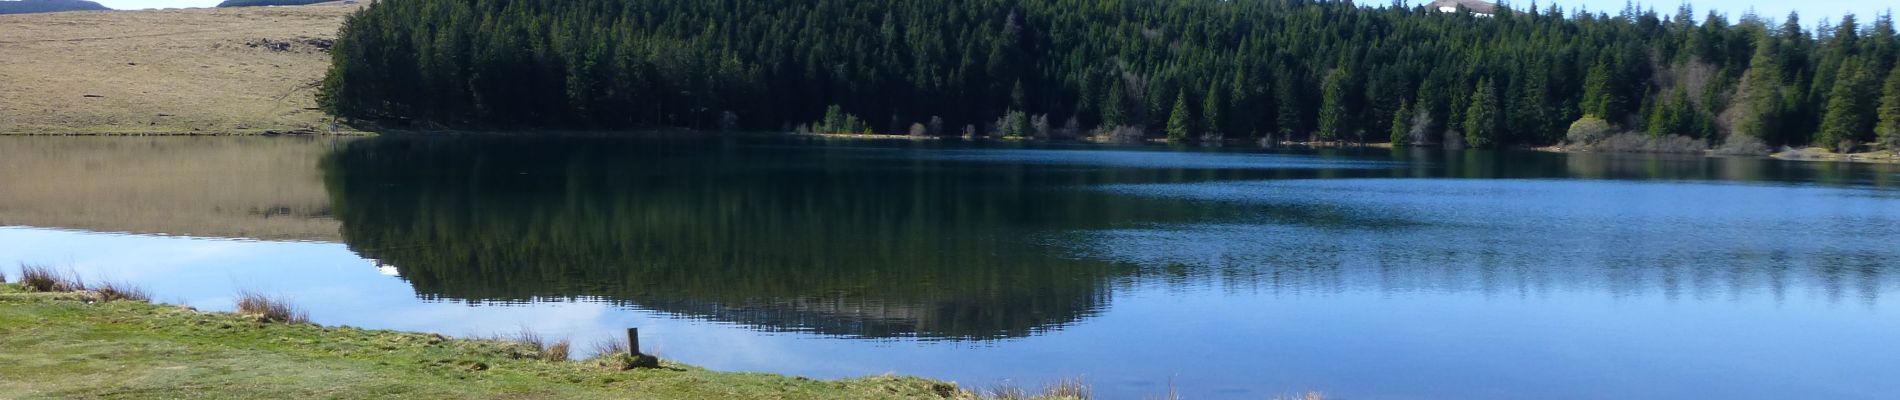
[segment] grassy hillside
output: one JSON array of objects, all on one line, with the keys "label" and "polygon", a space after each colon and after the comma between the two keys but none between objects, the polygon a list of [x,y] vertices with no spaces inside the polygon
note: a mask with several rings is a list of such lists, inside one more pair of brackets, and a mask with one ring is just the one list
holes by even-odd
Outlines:
[{"label": "grassy hillside", "polygon": [[317,110],[312,89],[327,68],[329,43],[346,15],[360,6],[330,3],[307,6],[0,15],[0,70],[0,134],[209,134],[311,131],[327,127],[326,116]]},{"label": "grassy hillside", "polygon": [[0,14],[18,14],[75,11],[87,11],[108,10],[110,9],[93,1],[79,0],[0,0]]}]

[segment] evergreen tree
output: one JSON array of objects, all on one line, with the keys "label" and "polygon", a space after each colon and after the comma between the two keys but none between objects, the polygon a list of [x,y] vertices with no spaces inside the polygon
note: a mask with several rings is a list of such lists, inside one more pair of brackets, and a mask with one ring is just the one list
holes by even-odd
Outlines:
[{"label": "evergreen tree", "polygon": [[1351,130],[1345,96],[1346,92],[1346,75],[1342,68],[1335,68],[1327,75],[1323,85],[1322,102],[1319,113],[1318,137],[1324,141],[1331,141],[1340,139],[1343,134]]},{"label": "evergreen tree", "polygon": [[1305,127],[1302,116],[1303,105],[1288,71],[1276,74],[1277,81],[1275,85],[1276,93],[1275,102],[1276,106],[1276,124],[1280,137],[1285,140],[1294,140],[1295,136],[1305,133]]},{"label": "evergreen tree", "polygon": [[1199,125],[1202,135],[1212,140],[1218,141],[1224,138],[1224,131],[1219,128],[1224,122],[1221,111],[1222,106],[1219,87],[1215,86],[1207,90],[1200,109],[1201,121]]},{"label": "evergreen tree", "polygon": [[1412,106],[1409,102],[1401,101],[1398,111],[1394,115],[1389,128],[1389,142],[1395,145],[1403,145],[1408,144],[1408,138],[1412,129],[1410,121],[1413,116]]},{"label": "evergreen tree", "polygon": [[1186,93],[1177,94],[1167,125],[1167,137],[1170,142],[1179,143],[1185,143],[1193,138],[1193,130],[1192,123],[1194,119],[1187,107]]},{"label": "evergreen tree", "polygon": [[1893,68],[1885,80],[1881,101],[1878,112],[1878,122],[1876,130],[1879,137],[1879,143],[1886,149],[1890,151],[1900,150],[1900,68]]},{"label": "evergreen tree", "polygon": [[1612,118],[1612,110],[1618,107],[1614,95],[1609,68],[1606,63],[1600,61],[1589,70],[1585,80],[1582,111],[1586,116],[1594,116],[1606,119]]},{"label": "evergreen tree", "polygon": [[1476,92],[1472,96],[1465,115],[1465,139],[1467,146],[1478,148],[1484,148],[1492,146],[1497,138],[1498,122],[1500,106],[1495,86],[1489,78],[1485,78],[1480,81]]},{"label": "evergreen tree", "polygon": [[1110,78],[1115,79],[1115,83],[1111,85],[1101,107],[1102,126],[1110,127],[1130,124],[1124,111],[1127,102],[1124,97],[1125,89],[1122,85],[1120,79]]},{"label": "evergreen tree", "polygon": [[[1189,130],[1217,135],[1270,132],[1284,138],[1318,132],[1333,140],[1381,128],[1365,121],[1401,120],[1393,100],[1406,99],[1428,125],[1411,129],[1479,136],[1483,145],[1555,143],[1562,123],[1592,114],[1614,124],[1702,137],[1717,133],[1716,114],[1742,134],[1781,144],[1804,144],[1823,125],[1836,128],[1829,140],[1872,140],[1879,102],[1873,91],[1893,69],[1900,44],[1884,15],[1867,29],[1851,18],[1810,32],[1793,13],[1776,29],[1749,18],[1734,26],[1714,12],[1698,24],[1686,13],[1666,21],[1633,8],[1620,18],[1504,9],[1490,19],[1412,12],[1412,8],[1323,1],[1242,1],[1220,2],[1100,0],[924,2],[889,0],[837,1],[726,0],[407,0],[378,2],[353,13],[341,28],[317,96],[321,107],[337,116],[401,126],[492,129],[533,128],[627,130],[659,127],[773,129],[814,122],[823,130],[861,132],[871,127],[856,115],[876,116],[878,128],[938,116],[946,127],[988,126],[1013,112],[1103,126],[1159,126],[1186,92]],[[1858,60],[1857,99],[1836,98],[1841,72],[1848,59]],[[1496,114],[1472,116],[1474,100],[1497,101]],[[1837,111],[1836,101],[1856,105],[1857,111]],[[1489,89],[1468,86],[1485,76]]]},{"label": "evergreen tree", "polygon": [[1781,84],[1782,71],[1776,57],[1775,39],[1763,33],[1756,38],[1757,46],[1751,58],[1735,103],[1739,120],[1735,129],[1735,133],[1778,144],[1778,137],[1774,137],[1781,112],[1780,107],[1782,97]]},{"label": "evergreen tree", "polygon": [[1517,86],[1517,91],[1509,108],[1510,132],[1523,137],[1523,142],[1539,143],[1552,141],[1555,137],[1555,125],[1550,116],[1551,112],[1546,104],[1547,90],[1544,69],[1541,65],[1531,65],[1525,72],[1525,76]]},{"label": "evergreen tree", "polygon": [[1849,149],[1861,135],[1861,121],[1865,118],[1863,96],[1862,68],[1856,59],[1847,59],[1842,64],[1840,70],[1835,76],[1835,84],[1831,90],[1816,142],[1817,145],[1844,151]]}]

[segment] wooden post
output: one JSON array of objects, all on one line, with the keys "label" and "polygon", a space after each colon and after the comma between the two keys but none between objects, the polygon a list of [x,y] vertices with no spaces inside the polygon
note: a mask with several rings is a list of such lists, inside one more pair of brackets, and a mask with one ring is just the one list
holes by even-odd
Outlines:
[{"label": "wooden post", "polygon": [[637,358],[640,354],[641,356],[638,332],[638,328],[628,328],[627,333],[629,349],[629,355]]}]

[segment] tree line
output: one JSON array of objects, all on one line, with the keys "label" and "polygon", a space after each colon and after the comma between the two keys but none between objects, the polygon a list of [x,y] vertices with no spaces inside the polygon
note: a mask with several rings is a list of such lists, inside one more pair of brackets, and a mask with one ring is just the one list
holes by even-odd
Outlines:
[{"label": "tree line", "polygon": [[343,27],[318,99],[333,114],[425,128],[724,129],[1060,137],[1096,134],[1181,141],[1256,140],[1384,141],[1478,147],[1551,144],[1577,139],[1573,127],[1705,141],[1850,148],[1858,144],[1900,146],[1900,46],[1889,14],[1863,25],[1853,14],[1807,29],[1797,13],[1775,21],[1754,15],[1698,14],[1686,4],[1669,15],[1631,5],[1615,13],[1505,4],[1492,15],[1436,11],[1401,3],[1371,8],[1347,1],[1267,0],[974,0],[949,2],[926,0],[387,0],[352,14]]}]

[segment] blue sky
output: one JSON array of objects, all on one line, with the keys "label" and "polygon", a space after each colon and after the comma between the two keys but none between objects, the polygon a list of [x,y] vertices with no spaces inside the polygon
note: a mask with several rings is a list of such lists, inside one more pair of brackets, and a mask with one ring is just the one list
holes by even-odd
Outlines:
[{"label": "blue sky", "polygon": [[[1823,17],[1837,21],[1841,15],[1852,12],[1870,21],[1872,16],[1895,7],[1894,2],[1874,0],[1804,0],[1800,1],[1740,0],[1698,0],[1690,2],[1700,14],[1712,9],[1729,14],[1732,20],[1751,8],[1765,17],[1772,17],[1778,20],[1789,12],[1797,10],[1802,13],[1804,21],[1812,23]],[[111,8],[124,9],[182,7],[208,7],[216,5],[221,0],[94,0]],[[1618,11],[1625,5],[1625,0],[1566,0],[1557,2],[1566,9],[1572,9],[1582,6],[1594,10]],[[1661,12],[1672,12],[1681,2],[1672,0],[1655,0],[1648,3]],[[1363,4],[1386,4],[1379,0],[1359,0]],[[1510,3],[1528,5],[1528,0],[1510,2]],[[1430,0],[1408,0],[1414,3],[1423,3]],[[1548,1],[1539,2],[1540,7],[1548,5]]]}]

